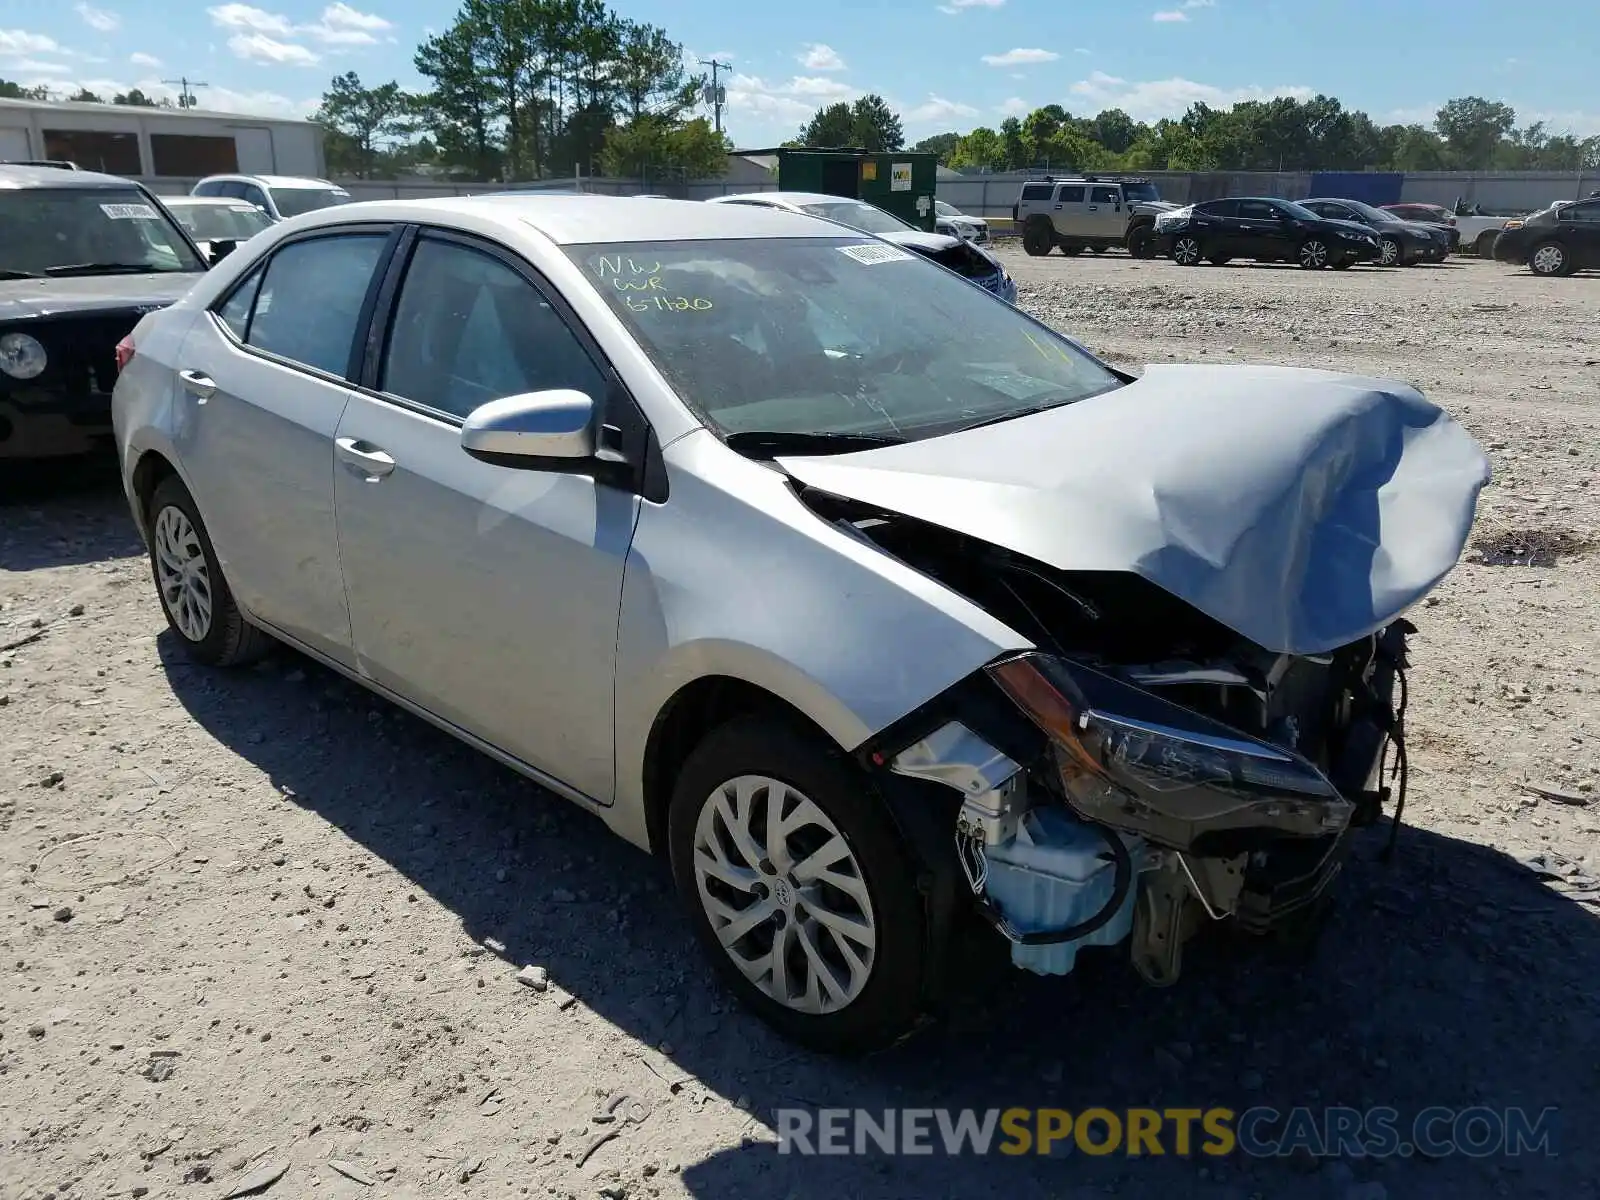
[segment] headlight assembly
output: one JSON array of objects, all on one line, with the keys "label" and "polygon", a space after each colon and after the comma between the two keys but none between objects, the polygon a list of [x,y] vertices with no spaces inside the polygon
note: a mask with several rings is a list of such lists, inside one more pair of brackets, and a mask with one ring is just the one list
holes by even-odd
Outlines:
[{"label": "headlight assembly", "polygon": [[1355,808],[1311,762],[1291,751],[1257,739],[1087,666],[1032,652],[989,667],[992,678],[1050,739],[1067,801],[1080,816],[1179,849],[1200,849],[1199,842],[1255,829],[1281,836],[1317,837],[1346,827]]},{"label": "headlight assembly", "polygon": [[13,378],[20,380],[28,380],[38,377],[45,369],[48,362],[46,351],[37,339],[26,333],[13,332],[0,336],[0,371]]}]

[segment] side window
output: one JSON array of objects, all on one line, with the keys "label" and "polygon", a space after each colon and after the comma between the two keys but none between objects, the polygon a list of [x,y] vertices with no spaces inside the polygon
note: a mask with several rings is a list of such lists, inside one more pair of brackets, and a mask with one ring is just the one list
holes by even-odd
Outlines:
[{"label": "side window", "polygon": [[268,262],[245,340],[250,346],[343,378],[346,373],[364,299],[387,237],[384,233],[339,234],[290,244],[277,252]]},{"label": "side window", "polygon": [[1046,202],[1050,200],[1051,194],[1051,185],[1042,183],[1030,183],[1023,186],[1020,198],[1022,202]]},{"label": "side window", "polygon": [[1242,219],[1262,221],[1270,221],[1276,219],[1277,214],[1273,207],[1267,202],[1258,200],[1242,200],[1237,202],[1237,216]]},{"label": "side window", "polygon": [[242,199],[252,204],[263,208],[267,208],[267,196],[261,188],[253,185],[241,185]]},{"label": "side window", "polygon": [[1097,204],[1115,204],[1120,202],[1120,193],[1118,189],[1113,187],[1095,187],[1091,189],[1090,203]]},{"label": "side window", "polygon": [[206,194],[228,198],[243,199],[244,185],[236,181],[223,181],[210,185],[212,190]]},{"label": "side window", "polygon": [[606,379],[566,322],[534,286],[494,256],[457,244],[425,238],[419,243],[405,274],[385,351],[379,385],[387,393],[463,418],[484,403],[511,395],[551,389],[575,389],[602,403],[607,390]]},{"label": "side window", "polygon": [[1593,224],[1600,223],[1600,203],[1576,203],[1565,206],[1557,212],[1557,220]]},{"label": "side window", "polygon": [[215,182],[203,182],[196,185],[190,194],[200,196],[217,196],[222,194],[221,190],[222,184]]},{"label": "side window", "polygon": [[246,280],[235,289],[229,298],[217,311],[217,315],[230,330],[241,342],[246,340],[251,313],[265,270],[258,267]]},{"label": "side window", "polygon": [[1238,202],[1231,200],[1217,200],[1198,205],[1194,211],[1210,217],[1228,218],[1238,215]]},{"label": "side window", "polygon": [[1076,204],[1084,202],[1086,191],[1085,187],[1064,185],[1058,189],[1056,199],[1057,203],[1071,203]]}]

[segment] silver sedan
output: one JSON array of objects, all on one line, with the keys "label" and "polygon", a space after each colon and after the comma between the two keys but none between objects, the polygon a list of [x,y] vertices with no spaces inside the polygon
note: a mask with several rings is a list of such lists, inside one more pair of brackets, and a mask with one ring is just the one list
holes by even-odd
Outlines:
[{"label": "silver sedan", "polygon": [[1259,934],[1309,919],[1356,827],[1376,819],[1388,793],[1372,781],[1386,748],[1399,755],[1407,610],[1456,562],[1487,467],[1461,427],[1403,383],[1277,368],[1153,367],[1135,380],[1043,324],[904,249],[824,220],[763,207],[579,196],[483,197],[353,204],[289,219],[245,243],[174,306],[145,317],[119,349],[114,414],[125,484],[175,644],[205,664],[237,665],[285,642],[594,813],[622,837],[667,859],[702,942],[737,994],[788,1036],[852,1052],[892,1042],[937,1004],[950,936],[967,911],[986,920],[1022,969],[1065,975],[1083,948],[1116,946],[1153,982],[1171,982],[1199,913]]}]

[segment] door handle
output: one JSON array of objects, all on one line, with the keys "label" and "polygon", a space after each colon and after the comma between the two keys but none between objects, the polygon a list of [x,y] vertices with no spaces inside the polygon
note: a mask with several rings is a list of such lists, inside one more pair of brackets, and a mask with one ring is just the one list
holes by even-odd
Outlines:
[{"label": "door handle", "polygon": [[388,453],[366,442],[346,437],[336,438],[336,447],[339,459],[369,482],[377,482],[392,472],[396,466],[396,462]]},{"label": "door handle", "polygon": [[216,391],[216,385],[212,379],[202,373],[186,369],[179,372],[179,377],[185,390],[195,396],[200,404],[204,404]]}]

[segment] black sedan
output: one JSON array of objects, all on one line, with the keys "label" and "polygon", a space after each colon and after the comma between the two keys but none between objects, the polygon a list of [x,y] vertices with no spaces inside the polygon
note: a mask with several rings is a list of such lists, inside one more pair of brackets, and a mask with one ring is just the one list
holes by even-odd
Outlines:
[{"label": "black sedan", "polygon": [[1564,276],[1580,270],[1600,270],[1600,199],[1587,199],[1548,208],[1516,222],[1508,222],[1495,241],[1494,256],[1499,261],[1527,265],[1534,274],[1545,276]]},{"label": "black sedan", "polygon": [[1357,201],[1338,198],[1313,198],[1299,202],[1305,207],[1328,219],[1351,221],[1367,226],[1378,238],[1379,264],[1385,266],[1407,266],[1422,262],[1442,262],[1452,250],[1452,235],[1457,242],[1460,234],[1444,226],[1405,220],[1388,211]]},{"label": "black sedan", "polygon": [[1247,197],[1206,201],[1157,216],[1154,235],[1159,253],[1186,267],[1204,260],[1219,266],[1239,257],[1264,262],[1295,262],[1305,269],[1345,269],[1357,263],[1379,258],[1378,238],[1364,225],[1325,218],[1298,204],[1280,199]]}]

